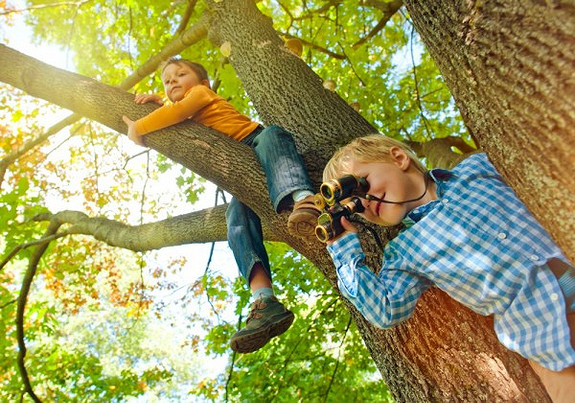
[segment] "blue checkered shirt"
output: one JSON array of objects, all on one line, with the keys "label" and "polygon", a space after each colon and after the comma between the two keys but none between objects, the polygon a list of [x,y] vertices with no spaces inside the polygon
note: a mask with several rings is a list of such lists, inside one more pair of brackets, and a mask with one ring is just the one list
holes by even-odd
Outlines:
[{"label": "blue checkered shirt", "polygon": [[430,173],[437,186],[438,199],[412,210],[403,221],[405,228],[385,246],[382,269],[376,275],[364,263],[364,255],[357,234],[347,233],[327,247],[335,264],[340,290],[369,321],[378,327],[387,328],[406,320],[410,317],[419,298],[425,290],[433,286],[440,288],[453,298],[481,315],[493,315],[496,333],[502,345],[556,372],[575,363],[575,351],[571,346],[564,299],[556,278],[545,263],[551,258],[568,261],[555,243],[508,186],[484,154],[473,154],[450,171],[435,169]]}]

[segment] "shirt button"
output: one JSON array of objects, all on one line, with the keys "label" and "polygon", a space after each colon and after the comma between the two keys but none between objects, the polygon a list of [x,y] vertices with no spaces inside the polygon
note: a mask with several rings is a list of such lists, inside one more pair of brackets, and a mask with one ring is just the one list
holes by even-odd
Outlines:
[{"label": "shirt button", "polygon": [[447,199],[443,199],[444,204],[445,203],[449,203],[450,200],[446,198]]},{"label": "shirt button", "polygon": [[557,301],[559,297],[558,296],[556,293],[552,293],[550,296],[551,300],[555,302],[556,301]]},{"label": "shirt button", "polygon": [[539,256],[538,255],[534,255],[534,254],[530,256],[530,259],[533,261],[537,261],[539,260]]},{"label": "shirt button", "polygon": [[498,233],[497,237],[502,240],[506,239],[507,237],[506,233],[502,232]]}]

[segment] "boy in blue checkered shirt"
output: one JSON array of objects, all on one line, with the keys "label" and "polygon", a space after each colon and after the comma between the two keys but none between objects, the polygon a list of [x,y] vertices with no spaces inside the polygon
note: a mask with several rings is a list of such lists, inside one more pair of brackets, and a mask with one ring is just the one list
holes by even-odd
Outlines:
[{"label": "boy in blue checkered shirt", "polygon": [[336,152],[324,170],[324,182],[348,174],[365,178],[369,186],[367,193],[359,195],[365,210],[361,215],[368,221],[385,226],[404,225],[402,231],[385,246],[381,271],[375,275],[364,263],[364,256],[355,227],[345,218],[341,219],[344,233],[328,242],[327,248],[335,264],[340,291],[373,324],[382,328],[387,328],[409,319],[422,292],[433,286],[439,287],[453,298],[481,315],[493,315],[495,331],[502,344],[527,358],[554,401],[571,401],[575,395],[575,270],[555,243],[503,180],[484,153],[471,155],[450,171],[439,169],[427,171],[414,154],[402,143],[381,135],[373,135],[356,139]]}]

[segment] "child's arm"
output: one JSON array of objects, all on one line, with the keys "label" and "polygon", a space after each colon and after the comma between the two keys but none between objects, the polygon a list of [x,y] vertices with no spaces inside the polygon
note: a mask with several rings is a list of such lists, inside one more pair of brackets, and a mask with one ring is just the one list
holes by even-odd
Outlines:
[{"label": "child's arm", "polygon": [[136,128],[135,122],[130,119],[126,116],[121,117],[128,127],[128,138],[134,142],[135,143],[141,146],[145,146],[144,142],[143,141],[143,135],[139,133],[138,132]]},{"label": "child's arm", "polygon": [[[124,115],[123,120],[128,126],[128,137],[138,145],[144,145],[142,138],[145,134],[171,126],[194,116],[200,110],[214,101],[218,96],[208,88],[202,85],[198,85],[189,90],[182,100],[171,104],[167,104],[155,110],[143,118],[133,121]],[[135,99],[136,103],[141,104],[149,102],[163,103],[160,97],[156,95],[138,95]]]},{"label": "child's arm", "polygon": [[[423,292],[432,285],[429,281],[406,270],[383,270],[377,274],[371,271],[365,264],[365,255],[360,244],[358,235],[353,232],[347,232],[326,247],[336,267],[339,288],[341,292],[358,310],[369,322],[381,328],[388,328],[408,319],[411,315],[419,298]],[[341,223],[349,231],[354,227]]]},{"label": "child's arm", "polygon": [[183,121],[189,118],[193,118],[196,113],[217,99],[217,95],[207,87],[203,85],[197,85],[190,89],[182,100],[170,104],[166,104],[140,119],[135,122],[137,131],[142,135],[174,125]]},{"label": "child's arm", "polygon": [[[137,129],[134,121],[124,115],[122,118],[128,127],[128,138],[137,144],[141,146],[145,146],[143,139],[143,135]],[[164,105],[163,99],[159,95],[155,94],[136,94],[134,101],[137,104],[143,104],[151,102],[156,103],[162,106]]]}]

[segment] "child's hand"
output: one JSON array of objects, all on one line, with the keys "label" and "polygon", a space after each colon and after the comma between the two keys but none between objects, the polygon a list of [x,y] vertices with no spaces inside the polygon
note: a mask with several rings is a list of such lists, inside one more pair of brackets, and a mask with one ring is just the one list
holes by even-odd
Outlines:
[{"label": "child's hand", "polygon": [[143,135],[142,137],[137,131],[135,126],[135,122],[130,119],[126,116],[121,117],[128,127],[128,138],[137,144],[141,146],[145,146],[143,139]]},{"label": "child's hand", "polygon": [[346,231],[356,233],[358,232],[357,228],[345,217],[341,217],[340,223],[341,221],[342,226]]},{"label": "child's hand", "polygon": [[155,94],[137,94],[134,100],[136,104],[143,104],[151,102],[158,103],[156,104],[162,105],[164,104],[163,100],[159,95]]},{"label": "child's hand", "polygon": [[345,217],[341,217],[340,222],[342,226],[345,231],[340,234],[337,236],[325,242],[329,245],[333,243],[333,242],[349,232],[356,233],[358,232],[357,228]]}]

